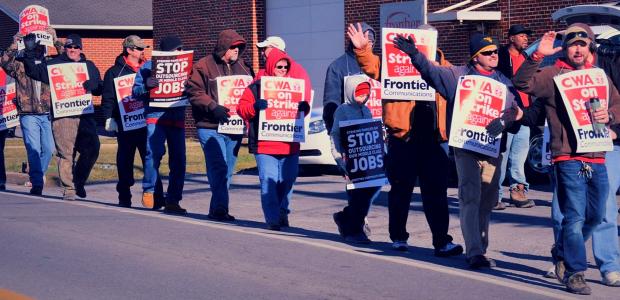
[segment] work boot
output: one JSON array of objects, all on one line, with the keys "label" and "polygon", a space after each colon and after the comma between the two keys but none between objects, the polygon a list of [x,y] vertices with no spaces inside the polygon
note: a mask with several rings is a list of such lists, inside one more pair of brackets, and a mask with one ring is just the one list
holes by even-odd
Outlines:
[{"label": "work boot", "polygon": [[63,200],[68,201],[74,201],[76,197],[76,193],[75,190],[71,189],[65,188],[63,192]]},{"label": "work boot", "polygon": [[585,279],[583,272],[578,272],[573,274],[564,281],[564,283],[567,287],[567,291],[575,294],[584,295],[591,295],[591,289],[588,285]]},{"label": "work boot", "polygon": [[228,213],[227,211],[223,210],[217,210],[212,213],[209,213],[207,216],[208,219],[223,222],[230,222],[235,221],[235,217],[229,214]]},{"label": "work boot", "polygon": [[151,192],[144,192],[142,196],[142,203],[143,207],[151,209],[155,208],[154,207],[154,202],[155,202],[154,198],[154,194]]},{"label": "work boot", "polygon": [[525,186],[522,184],[517,184],[517,185],[511,188],[510,191],[510,199],[512,204],[519,208],[528,208],[533,207],[536,205],[535,204],[532,200],[528,200],[526,193]]},{"label": "work boot", "polygon": [[563,283],[566,270],[564,263],[562,260],[560,260],[555,263],[555,271],[556,279],[561,283]]}]

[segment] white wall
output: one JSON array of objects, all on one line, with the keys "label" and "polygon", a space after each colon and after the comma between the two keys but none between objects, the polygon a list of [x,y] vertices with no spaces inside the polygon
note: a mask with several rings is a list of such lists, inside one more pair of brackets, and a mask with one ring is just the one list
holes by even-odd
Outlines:
[{"label": "white wall", "polygon": [[327,68],[332,61],[344,53],[344,0],[266,0],[266,36],[276,35],[284,39],[286,43],[286,52],[306,69],[311,79],[315,95],[314,107],[322,107],[324,81]]}]

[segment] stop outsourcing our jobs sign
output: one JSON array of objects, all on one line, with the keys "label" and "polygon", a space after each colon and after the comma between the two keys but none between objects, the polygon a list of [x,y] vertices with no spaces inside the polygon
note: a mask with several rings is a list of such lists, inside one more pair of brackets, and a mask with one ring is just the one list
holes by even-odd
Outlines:
[{"label": "stop outsourcing our jobs sign", "polygon": [[505,109],[507,93],[507,89],[505,85],[493,79],[487,77],[475,75],[469,75],[460,77],[456,94],[454,105],[450,136],[448,145],[458,148],[469,150],[489,156],[494,157],[498,157],[500,149],[501,134],[496,137],[489,136],[485,127],[493,120],[500,117],[501,112]]},{"label": "stop outsourcing our jobs sign", "polygon": [[608,108],[609,84],[607,77],[602,69],[588,69],[584,70],[573,71],[553,77],[569,116],[575,137],[577,141],[577,152],[580,153],[606,151],[613,151],[613,144],[607,126],[600,133],[594,130],[587,106],[591,98],[598,98],[602,107]]},{"label": "stop outsourcing our jobs sign", "polygon": [[185,92],[186,83],[192,68],[193,60],[193,51],[153,51],[152,56],[152,76],[159,80],[159,86],[150,91],[150,96],[151,100],[149,105],[155,107],[161,107],[165,108],[170,107],[185,106],[189,105],[189,101]]},{"label": "stop outsourcing our jobs sign", "polygon": [[115,90],[118,101],[119,110],[124,131],[130,131],[146,127],[146,121],[144,115],[144,102],[140,100],[136,99],[132,96],[132,88],[134,84],[136,74],[128,74],[114,79]]},{"label": "stop outsourcing our jobs sign", "polygon": [[406,38],[412,37],[415,42],[417,49],[429,59],[434,62],[437,48],[437,32],[425,30],[393,28],[382,28],[382,70],[381,68],[382,99],[397,100],[435,101],[435,90],[428,85],[422,78],[420,73],[412,64],[409,56],[395,47],[394,43],[394,39],[400,35]]},{"label": "stop outsourcing our jobs sign", "polygon": [[340,131],[346,159],[345,160],[349,181],[347,185],[347,189],[351,189],[382,186],[388,183],[385,175],[384,160],[384,145],[382,124],[381,120],[369,119],[360,120],[340,121],[338,125]]},{"label": "stop outsourcing our jobs sign", "polygon": [[253,79],[251,76],[243,75],[233,75],[231,76],[221,76],[216,78],[218,98],[218,104],[219,104],[229,109],[230,119],[226,122],[218,125],[218,132],[226,134],[244,134],[245,128],[243,119],[237,114],[237,107],[240,99],[246,87],[251,83]]},{"label": "stop outsourcing our jobs sign", "polygon": [[63,64],[48,65],[47,68],[51,87],[52,105],[53,113],[55,117],[63,117],[94,113],[94,108],[92,100],[92,94],[88,93],[83,87],[83,83],[89,79],[86,63],[61,63]]},{"label": "stop outsourcing our jobs sign", "polygon": [[303,100],[305,89],[305,84],[304,80],[284,77],[275,77],[265,76],[261,78],[261,90],[260,97],[268,102],[268,107],[260,112],[259,117],[258,140],[278,141],[289,142],[305,142],[304,117],[303,112],[299,112],[298,106],[299,102]]}]

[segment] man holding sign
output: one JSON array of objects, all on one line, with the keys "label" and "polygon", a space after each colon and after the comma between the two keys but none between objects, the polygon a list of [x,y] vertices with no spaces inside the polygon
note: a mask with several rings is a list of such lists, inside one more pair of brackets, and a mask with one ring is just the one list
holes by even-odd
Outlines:
[{"label": "man holding sign", "polygon": [[97,135],[92,96],[102,95],[102,83],[99,71],[93,62],[87,59],[82,52],[82,41],[80,36],[76,34],[71,34],[66,38],[63,53],[54,59],[37,64],[35,60],[36,54],[35,49],[37,45],[34,34],[30,34],[24,38],[25,50],[24,62],[26,74],[33,79],[51,85],[53,123],[52,128],[57,151],[59,176],[64,189],[63,198],[67,200],[74,200],[76,195],[82,198],[86,197],[84,186],[99,154],[100,143]]},{"label": "man holding sign", "polygon": [[519,126],[511,126],[510,120],[499,120],[490,127],[490,133],[485,129],[494,119],[499,117],[504,107],[513,107],[518,94],[509,79],[496,70],[498,63],[498,50],[497,43],[491,37],[476,32],[471,36],[469,45],[471,58],[466,66],[443,67],[434,65],[417,47],[413,38],[397,37],[394,41],[396,47],[409,55],[412,63],[426,81],[450,102],[454,104],[449,142],[454,148],[455,158],[459,182],[459,196],[461,229],[465,240],[467,262],[472,269],[495,267],[495,261],[485,256],[489,241],[489,224],[491,211],[498,197],[497,183],[500,171],[497,167],[501,160],[501,154],[505,149],[505,137],[498,141],[498,134],[510,127],[513,132],[518,130]]},{"label": "man holding sign", "polygon": [[196,124],[198,137],[204,152],[208,179],[212,194],[208,217],[220,221],[235,221],[234,217],[229,214],[229,195],[228,191],[245,128],[244,121],[236,113],[237,105],[245,88],[252,82],[254,75],[252,70],[241,57],[246,47],[246,40],[234,30],[228,29],[220,32],[218,41],[212,53],[201,59],[195,64],[188,82],[188,91],[192,108],[192,114]]},{"label": "man holding sign", "polygon": [[[620,117],[620,95],[603,71],[592,66],[591,61],[594,50],[592,30],[586,24],[576,24],[569,27],[564,33],[563,46],[554,48],[553,43],[556,36],[556,32],[546,32],[537,49],[523,64],[513,78],[516,88],[545,102],[544,106],[550,130],[551,150],[557,181],[557,194],[560,211],[564,216],[562,223],[561,245],[554,250],[553,256],[558,270],[566,269],[561,279],[569,292],[579,294],[590,294],[591,290],[586,282],[584,273],[587,269],[586,249],[584,243],[590,236],[593,230],[602,221],[605,211],[605,202],[610,189],[605,162],[605,151],[612,151],[613,145],[608,126],[617,124]],[[564,50],[564,58],[558,59],[554,65],[539,69],[539,65],[545,56],[552,55]]]}]

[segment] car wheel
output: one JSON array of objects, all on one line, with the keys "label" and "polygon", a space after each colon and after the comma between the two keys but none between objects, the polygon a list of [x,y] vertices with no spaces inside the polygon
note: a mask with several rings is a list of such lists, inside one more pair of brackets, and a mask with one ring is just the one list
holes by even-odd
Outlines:
[{"label": "car wheel", "polygon": [[551,170],[551,166],[545,165],[542,164],[542,159],[543,151],[542,153],[543,134],[535,134],[530,139],[530,145],[525,165],[525,170],[527,179],[529,183],[533,183],[540,184],[549,182],[549,177],[548,175]]}]

